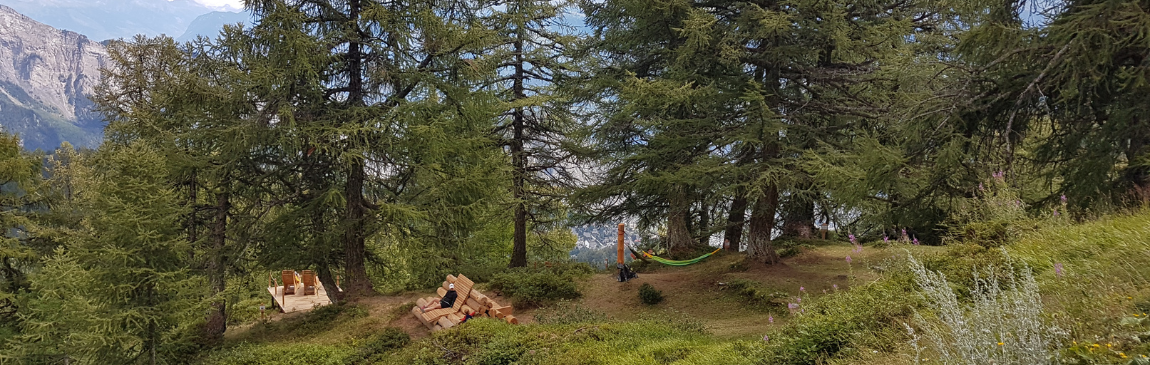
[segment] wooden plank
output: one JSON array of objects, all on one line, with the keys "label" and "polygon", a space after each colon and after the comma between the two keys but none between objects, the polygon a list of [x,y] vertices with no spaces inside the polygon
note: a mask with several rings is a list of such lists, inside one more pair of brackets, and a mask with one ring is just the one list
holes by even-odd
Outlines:
[{"label": "wooden plank", "polygon": [[440,318],[449,314],[455,312],[455,310],[451,308],[443,308],[441,309],[437,309],[429,311],[424,313],[423,316],[428,322],[432,322],[436,321]]},{"label": "wooden plank", "polygon": [[[468,297],[475,283],[460,273],[455,282],[455,289],[459,296],[459,298],[464,299]],[[456,300],[453,306],[453,308],[457,310],[460,309],[463,304],[464,300]]]}]

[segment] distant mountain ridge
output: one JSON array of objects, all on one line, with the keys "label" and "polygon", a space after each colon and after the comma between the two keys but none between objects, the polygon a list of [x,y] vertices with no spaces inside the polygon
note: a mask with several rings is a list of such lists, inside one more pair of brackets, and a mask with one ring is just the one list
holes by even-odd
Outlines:
[{"label": "distant mountain ridge", "polygon": [[76,146],[95,147],[102,141],[103,118],[92,110],[93,105],[88,97],[100,81],[100,68],[109,62],[107,51],[103,45],[75,32],[59,30],[33,20],[9,7],[0,5],[0,125],[6,132],[19,134],[26,149],[54,150],[64,140]]},{"label": "distant mountain ridge", "polygon": [[189,0],[0,0],[0,4],[8,6],[33,19],[56,28],[81,33],[96,41],[122,38],[129,40],[140,34],[152,37],[164,34],[174,38],[185,34],[189,26],[198,17],[213,11],[209,8]]},{"label": "distant mountain ridge", "polygon": [[216,37],[225,25],[233,25],[239,23],[250,24],[254,23],[249,13],[225,12],[211,12],[198,17],[193,21],[188,26],[184,33],[175,40],[182,42],[192,41],[198,36],[203,36],[211,38]]}]

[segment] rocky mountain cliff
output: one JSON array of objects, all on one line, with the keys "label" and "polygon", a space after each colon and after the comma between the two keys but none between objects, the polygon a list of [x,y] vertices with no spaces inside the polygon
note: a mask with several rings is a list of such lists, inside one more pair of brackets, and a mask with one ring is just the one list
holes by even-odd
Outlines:
[{"label": "rocky mountain cliff", "polygon": [[78,33],[59,30],[35,21],[6,6],[0,6],[0,125],[7,133],[19,133],[27,149],[52,150],[63,141],[68,141],[74,145],[93,147],[99,144],[102,137],[103,122],[101,116],[92,111],[92,103],[87,97],[98,83],[100,75],[99,69],[109,61],[105,47]]}]

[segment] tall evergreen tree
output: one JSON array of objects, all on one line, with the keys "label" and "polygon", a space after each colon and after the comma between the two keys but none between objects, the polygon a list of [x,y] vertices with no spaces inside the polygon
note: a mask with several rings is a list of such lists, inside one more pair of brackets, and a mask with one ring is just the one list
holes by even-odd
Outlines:
[{"label": "tall evergreen tree", "polygon": [[370,192],[384,190],[386,175],[405,172],[404,166],[396,162],[404,152],[397,147],[406,127],[411,124],[410,115],[400,115],[401,105],[416,99],[434,98],[437,90],[426,88],[444,80],[432,76],[458,67],[460,55],[470,47],[480,46],[476,33],[467,30],[475,18],[474,4],[464,1],[435,2],[358,0],[337,1],[285,0],[249,0],[244,3],[257,16],[266,17],[280,12],[298,15],[300,30],[313,37],[325,48],[319,50],[325,58],[318,59],[318,84],[324,87],[322,99],[295,105],[307,118],[300,136],[307,136],[313,145],[310,150],[331,160],[342,192],[343,206],[338,230],[341,235],[344,272],[343,291],[352,298],[373,292],[365,267],[366,239],[379,230],[379,196]]},{"label": "tall evergreen tree", "polygon": [[509,0],[490,5],[502,5],[506,11],[496,13],[491,20],[491,27],[498,30],[502,43],[490,57],[497,63],[495,88],[507,111],[495,131],[510,154],[513,207],[513,248],[509,267],[522,267],[527,265],[527,233],[563,221],[556,210],[572,180],[564,165],[570,156],[565,145],[567,135],[573,132],[574,122],[571,115],[569,98],[563,97],[563,85],[570,80],[573,67],[569,48],[577,38],[570,34],[570,26],[562,22],[564,12],[570,9],[570,3],[564,2],[525,0]]},{"label": "tall evergreen tree", "polygon": [[6,326],[17,324],[17,295],[29,289],[27,279],[28,271],[37,266],[40,256],[49,252],[29,242],[27,231],[34,230],[33,221],[28,218],[35,209],[40,208],[38,200],[39,178],[42,170],[40,162],[34,157],[23,152],[18,137],[12,135],[0,134],[0,179],[3,183],[0,187],[0,225],[6,233],[0,240],[0,318]]}]

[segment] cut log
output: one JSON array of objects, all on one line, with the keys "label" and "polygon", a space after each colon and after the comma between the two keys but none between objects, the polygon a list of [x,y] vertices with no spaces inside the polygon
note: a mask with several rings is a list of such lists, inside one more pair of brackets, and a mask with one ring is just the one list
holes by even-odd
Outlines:
[{"label": "cut log", "polygon": [[460,313],[464,314],[464,315],[473,313],[476,311],[467,305],[463,305],[460,309]]},{"label": "cut log", "polygon": [[437,293],[439,296],[441,298],[445,296],[447,292],[447,289],[443,288],[437,288]]},{"label": "cut log", "polygon": [[428,303],[428,301],[424,298],[421,298],[417,299],[416,303],[418,307],[425,307]]},{"label": "cut log", "polygon": [[457,279],[456,276],[450,274],[446,276],[446,281],[449,283],[455,283]]},{"label": "cut log", "polygon": [[512,315],[509,315],[504,318],[507,323],[514,324],[518,324],[518,320]]},{"label": "cut log", "polygon": [[445,317],[444,317],[439,319],[438,324],[440,326],[444,329],[450,328],[455,326],[455,323],[454,323],[447,318]]},{"label": "cut log", "polygon": [[423,324],[430,329],[431,328],[433,324],[429,322],[424,318],[423,313],[420,309],[419,307],[413,307],[412,310],[412,314]]},{"label": "cut log", "polygon": [[444,329],[439,324],[435,324],[435,325],[431,327],[431,331],[434,332]]},{"label": "cut log", "polygon": [[449,285],[450,283],[446,281],[444,281],[441,286],[442,288],[447,289],[449,288]]},{"label": "cut log", "polygon": [[468,298],[465,304],[466,305],[474,310],[475,309],[482,307],[481,303],[476,300],[472,298]]},{"label": "cut log", "polygon": [[492,309],[497,313],[497,317],[502,318],[505,316],[514,314],[513,313],[513,307],[509,306],[505,306],[501,307],[497,307]]}]

